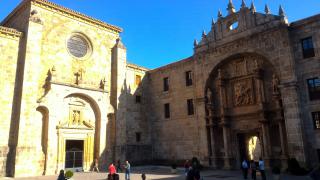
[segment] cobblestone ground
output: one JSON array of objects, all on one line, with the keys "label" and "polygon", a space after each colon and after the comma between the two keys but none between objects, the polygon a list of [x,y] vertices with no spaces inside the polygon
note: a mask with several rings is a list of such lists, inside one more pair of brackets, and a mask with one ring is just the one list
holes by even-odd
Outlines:
[{"label": "cobblestone ground", "polygon": [[[184,177],[183,169],[178,169],[178,171],[175,175],[171,173],[170,168],[166,167],[156,166],[145,166],[141,167],[137,167],[133,168],[132,167],[131,180],[141,180],[141,173],[145,173],[147,177],[147,180],[185,180],[185,175]],[[241,180],[243,179],[240,171],[233,171],[211,170],[204,170],[206,171],[201,171],[201,175],[204,180]],[[98,173],[94,172],[89,172],[87,173],[75,173],[73,180],[106,180],[107,174],[106,172],[102,172]],[[39,177],[19,178],[0,178],[0,180],[56,180],[58,176],[43,176]],[[281,180],[310,180],[306,177],[297,177],[286,175],[282,175]],[[124,180],[124,173],[120,173],[120,180]],[[272,176],[268,173],[267,180],[273,180]],[[258,173],[257,180],[262,180]]]}]

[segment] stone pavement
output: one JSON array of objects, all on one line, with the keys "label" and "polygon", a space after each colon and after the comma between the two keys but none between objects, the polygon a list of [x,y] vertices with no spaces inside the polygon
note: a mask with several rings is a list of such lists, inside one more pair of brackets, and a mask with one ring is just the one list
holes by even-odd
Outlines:
[{"label": "stone pavement", "polygon": [[[143,166],[139,167],[132,167],[131,180],[141,180],[141,173],[145,173],[147,177],[147,180],[185,180],[183,169],[178,169],[177,174],[172,174],[169,167],[157,166]],[[205,170],[200,172],[204,180],[241,180],[243,179],[240,171],[235,171],[213,170]],[[94,172],[82,173],[75,173],[73,180],[106,180],[107,174],[106,172],[102,172],[98,173]],[[0,180],[56,180],[58,176],[40,176],[42,177],[14,178],[0,178]],[[298,177],[286,175],[282,175],[281,180],[310,180],[306,177]],[[273,179],[269,172],[266,180],[271,180]],[[124,173],[120,173],[120,180],[124,180]],[[261,179],[258,173],[257,180]]]}]

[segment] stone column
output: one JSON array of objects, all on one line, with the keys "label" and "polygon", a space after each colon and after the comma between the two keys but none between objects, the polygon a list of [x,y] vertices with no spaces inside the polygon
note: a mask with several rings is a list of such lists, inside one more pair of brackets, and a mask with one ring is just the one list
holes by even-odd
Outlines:
[{"label": "stone column", "polygon": [[222,73],[220,69],[218,69],[218,84],[219,90],[220,106],[220,110],[221,124],[223,128],[223,133],[224,149],[225,153],[224,160],[224,168],[227,169],[231,169],[230,161],[229,144],[229,128],[226,116],[226,97],[225,84]]},{"label": "stone column", "polygon": [[213,168],[217,168],[216,159],[215,146],[214,131],[214,125],[212,124],[211,123],[210,128],[211,144],[211,154],[212,152],[211,158],[212,166]]},{"label": "stone column", "polygon": [[224,160],[224,168],[227,169],[231,169],[230,159],[229,140],[229,133],[230,133],[228,125],[225,123],[222,124],[223,128],[223,133],[224,149],[225,153]]},{"label": "stone column", "polygon": [[304,163],[306,162],[306,153],[304,144],[305,144],[304,140],[303,127],[304,125],[301,118],[300,117],[300,109],[298,99],[298,94],[297,89],[296,82],[288,82],[290,83],[286,83],[279,86],[283,104],[285,124],[286,128],[286,132],[288,147],[288,155],[291,157],[295,157],[299,162]]},{"label": "stone column", "polygon": [[264,157],[263,157],[264,159],[266,168],[269,168],[270,166],[270,143],[269,130],[268,121],[266,121],[265,119],[261,121],[262,128],[263,144],[263,152]]}]

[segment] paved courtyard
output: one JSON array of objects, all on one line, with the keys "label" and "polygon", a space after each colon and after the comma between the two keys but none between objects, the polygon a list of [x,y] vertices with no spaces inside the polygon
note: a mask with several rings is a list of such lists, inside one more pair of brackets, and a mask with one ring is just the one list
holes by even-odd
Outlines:
[{"label": "paved courtyard", "polygon": [[[131,175],[131,180],[141,180],[141,173],[145,173],[147,177],[147,180],[185,180],[185,175],[184,177],[183,169],[178,169],[177,174],[172,174],[169,167],[155,166],[144,166],[140,167],[134,167],[132,171],[133,171]],[[201,172],[202,180],[239,180],[243,179],[240,171],[234,171],[212,170],[205,170]],[[107,174],[106,172],[99,172],[101,173],[92,172],[84,173],[75,173],[73,180],[106,180]],[[0,180],[53,180],[57,179],[57,176],[40,176],[42,177],[14,178],[0,178]],[[282,175],[281,180],[308,180],[308,177],[297,177],[286,175]],[[267,180],[273,180],[272,176],[268,172]],[[124,173],[120,173],[120,180],[124,180]],[[260,180],[261,178],[258,173],[257,180]]]}]

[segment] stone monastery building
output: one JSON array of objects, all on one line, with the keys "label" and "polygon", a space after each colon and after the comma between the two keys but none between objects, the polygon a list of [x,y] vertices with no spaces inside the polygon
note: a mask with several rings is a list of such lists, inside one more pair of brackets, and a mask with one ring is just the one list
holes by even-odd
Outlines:
[{"label": "stone monastery building", "polygon": [[257,12],[253,3],[249,8],[243,0],[239,11],[236,11],[231,0],[228,5],[228,15],[224,16],[219,11],[217,21],[212,23],[211,31],[207,34],[203,33],[201,41],[194,41],[194,54],[190,57],[168,65],[151,70],[127,63],[126,49],[120,39],[121,28],[100,21],[45,0],[25,0],[1,22],[0,31],[0,118],[0,176],[32,176],[57,174],[60,169],[73,169],[89,171],[97,157],[101,168],[105,168],[109,162],[128,159],[133,165],[144,164],[169,164],[173,162],[179,163],[196,156],[204,166],[215,168],[239,168],[242,158],[256,159],[262,156],[268,168],[276,165],[287,166],[287,159],[295,157],[302,165],[312,166],[320,161],[320,15],[309,17],[289,24],[281,6],[278,15],[272,15],[267,5],[264,13]]}]

